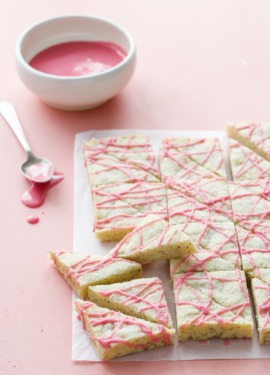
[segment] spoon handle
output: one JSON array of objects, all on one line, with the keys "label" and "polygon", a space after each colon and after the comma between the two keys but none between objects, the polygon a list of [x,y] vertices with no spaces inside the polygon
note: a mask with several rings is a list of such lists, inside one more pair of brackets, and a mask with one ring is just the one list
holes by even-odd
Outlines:
[{"label": "spoon handle", "polygon": [[13,131],[19,141],[27,154],[31,153],[31,149],[23,130],[13,105],[11,103],[7,102],[3,101],[5,102],[0,102],[0,112],[7,123]]}]

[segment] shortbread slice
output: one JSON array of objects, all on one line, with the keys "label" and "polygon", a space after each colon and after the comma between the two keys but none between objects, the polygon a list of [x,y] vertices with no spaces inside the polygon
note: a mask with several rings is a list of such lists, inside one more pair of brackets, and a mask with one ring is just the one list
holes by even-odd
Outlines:
[{"label": "shortbread slice", "polygon": [[239,246],[242,262],[242,268],[245,272],[252,271],[256,276],[258,269],[266,268],[270,268],[270,248],[269,233],[262,231],[264,230],[258,231],[254,230],[255,225],[249,229],[244,228],[241,224],[237,224],[236,227],[237,234]]},{"label": "shortbread slice", "polygon": [[183,224],[189,220],[205,221],[220,222],[228,221],[228,218],[224,215],[217,212],[209,206],[199,202],[192,197],[185,194],[178,190],[167,187],[167,199],[169,219],[170,224]]},{"label": "shortbread slice", "polygon": [[76,300],[75,305],[83,325],[99,357],[104,361],[153,348],[169,345],[173,343],[175,330],[167,327],[163,325],[150,322],[130,316],[105,308],[100,307],[89,301]]},{"label": "shortbread slice", "polygon": [[202,166],[187,156],[184,152],[177,150],[173,148],[167,148],[165,143],[160,149],[160,168],[162,180],[165,182],[173,178],[178,179],[192,180],[200,178],[212,178],[212,173],[207,169]]},{"label": "shortbread slice", "polygon": [[87,293],[89,285],[107,284],[126,281],[136,278],[142,277],[142,268],[140,264],[127,260],[118,258],[90,256],[82,254],[61,251],[59,252],[51,252],[50,255],[56,268],[63,276],[76,294],[78,296],[83,299],[87,298]]},{"label": "shortbread slice", "polygon": [[270,217],[270,203],[267,199],[262,198],[260,193],[251,190],[246,188],[245,183],[239,182],[232,182],[228,182],[233,213],[234,222],[248,221],[252,220],[269,219]]},{"label": "shortbread slice", "polygon": [[258,220],[251,220],[241,221],[240,226],[244,228],[250,232],[251,233],[255,233],[261,235],[267,239],[269,242],[270,240],[270,220],[265,219],[262,219]]},{"label": "shortbread slice", "polygon": [[234,225],[231,221],[218,222],[216,223],[210,220],[204,222],[199,220],[187,219],[185,224],[182,225],[182,229],[194,242],[197,248],[197,253],[182,258],[170,260],[170,271],[171,275],[175,273],[206,271],[235,270],[233,269],[241,267],[241,260],[238,245],[236,233]]},{"label": "shortbread slice", "polygon": [[241,187],[247,190],[251,193],[256,196],[256,195],[263,199],[270,201],[270,178],[259,178],[257,179],[240,181]]},{"label": "shortbread slice", "polygon": [[214,337],[227,338],[252,338],[253,323],[248,293],[245,277],[243,271],[235,271],[205,272],[186,273],[173,276],[174,290],[176,308],[178,337],[179,341],[185,341],[190,339],[197,340],[207,340]]},{"label": "shortbread slice", "polygon": [[161,218],[155,215],[148,215],[134,230],[134,231],[126,235],[115,247],[110,253],[111,256],[119,257],[125,259],[133,260],[142,264],[144,264],[163,259],[177,258],[191,254],[197,251],[195,244],[193,242],[189,236],[182,232],[181,226],[171,225]]},{"label": "shortbread slice", "polygon": [[259,344],[270,344],[270,269],[262,269],[258,271],[258,276],[252,278],[251,285],[252,295],[255,309],[255,313],[257,324],[257,328],[259,340]]},{"label": "shortbread slice", "polygon": [[212,210],[226,217],[231,220],[232,218],[232,210],[230,198],[227,181],[222,178],[212,175],[212,178],[199,178],[192,180],[182,180],[175,178],[166,181],[169,188],[177,190],[207,206]]},{"label": "shortbread slice", "polygon": [[270,123],[259,123],[251,122],[233,123],[227,123],[225,128],[228,136],[236,140],[240,143],[249,148],[270,162]]},{"label": "shortbread slice", "polygon": [[195,254],[202,253],[206,253],[216,255],[218,255],[231,263],[234,267],[238,268],[240,264],[240,258],[237,239],[235,228],[234,224],[230,221],[225,222],[215,223],[210,220],[203,222],[190,219],[186,221],[186,223],[181,226],[182,231],[188,235],[192,239],[196,246],[199,251]]},{"label": "shortbread slice", "polygon": [[137,166],[126,162],[123,162],[115,158],[105,155],[101,155],[96,159],[92,157],[86,153],[85,157],[86,161],[87,170],[90,186],[105,185],[115,183],[132,183],[140,181],[156,182],[160,182],[160,180],[152,174]]},{"label": "shortbread slice", "polygon": [[179,138],[167,138],[162,141],[163,146],[166,150],[171,151],[180,151],[197,163],[213,173],[226,178],[226,173],[224,161],[223,152],[220,142],[218,138]]},{"label": "shortbread slice", "polygon": [[91,159],[97,161],[102,155],[106,155],[128,164],[135,165],[149,174],[151,174],[160,180],[160,173],[154,152],[148,136],[134,134],[132,135],[113,137],[108,137],[100,139],[93,138],[89,141],[85,141],[83,144],[83,148],[85,155],[91,156]]},{"label": "shortbread slice", "polygon": [[128,233],[134,230],[134,229],[147,214],[141,213],[135,208],[123,202],[115,196],[106,191],[104,193],[104,187],[100,188],[96,187],[93,195],[94,215],[93,231],[98,239],[104,242],[115,241],[119,241]]},{"label": "shortbread slice", "polygon": [[[241,267],[241,263],[239,254],[235,250],[231,250],[225,251],[223,256],[221,252],[206,252],[205,249],[199,249],[197,253],[182,258],[170,259],[169,263],[170,265],[170,273],[171,277],[175,274],[190,272],[216,271],[223,271],[234,270]],[[228,255],[233,255],[233,257]],[[231,261],[230,256],[232,259]]]},{"label": "shortbread slice", "polygon": [[269,162],[253,151],[246,147],[241,145],[239,142],[232,140],[229,143],[229,152],[231,169],[233,177],[233,180],[251,180],[249,181],[255,180],[262,179],[270,177],[270,162]]},{"label": "shortbread slice", "polygon": [[161,280],[155,276],[151,278],[143,278],[115,284],[91,286],[88,289],[88,299],[101,307],[105,307],[113,310],[120,311],[125,314],[156,323],[162,324],[172,329],[172,321],[165,295],[164,289]]},{"label": "shortbread slice", "polygon": [[165,185],[162,183],[156,183],[138,182],[133,184],[115,184],[98,186],[92,190],[93,196],[95,218],[94,227],[94,231],[98,238],[104,241],[114,241],[121,240],[125,235],[133,230],[144,217],[150,214],[155,214],[167,219],[167,206]]},{"label": "shortbread slice", "polygon": [[105,185],[99,186],[93,190],[94,199],[96,203],[96,208],[103,209],[113,209],[118,206],[120,202],[129,208],[132,208],[142,213],[151,213],[163,216],[167,216],[167,210],[166,191],[165,184],[161,183],[150,183],[141,181],[136,183],[130,184],[126,183]]},{"label": "shortbread slice", "polygon": [[132,184],[121,184],[116,186],[112,186],[110,190],[112,194],[117,196],[125,203],[135,208],[140,212],[148,214],[156,214],[163,217],[167,215],[166,187],[164,183],[157,183],[141,182],[142,181]]}]

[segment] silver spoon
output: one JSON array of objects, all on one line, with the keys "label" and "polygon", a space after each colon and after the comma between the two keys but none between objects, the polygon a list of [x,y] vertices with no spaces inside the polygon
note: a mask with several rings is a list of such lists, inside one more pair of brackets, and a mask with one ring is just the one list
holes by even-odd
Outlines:
[{"label": "silver spoon", "polygon": [[49,181],[52,177],[54,173],[54,167],[51,161],[47,159],[43,158],[39,158],[35,157],[31,150],[30,146],[27,140],[22,128],[15,110],[12,104],[8,102],[0,102],[0,112],[7,123],[13,131],[19,141],[24,149],[27,155],[27,159],[21,166],[21,171],[24,176],[28,179],[35,182],[43,183]]}]

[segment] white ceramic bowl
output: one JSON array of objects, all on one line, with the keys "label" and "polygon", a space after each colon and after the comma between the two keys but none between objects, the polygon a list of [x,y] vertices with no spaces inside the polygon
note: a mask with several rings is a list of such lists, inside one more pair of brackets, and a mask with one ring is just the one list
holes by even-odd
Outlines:
[{"label": "white ceramic bowl", "polygon": [[[135,65],[135,44],[133,39],[126,29],[111,21],[97,17],[76,15],[70,16],[57,17],[45,20],[30,27],[20,35],[16,44],[15,51],[16,66],[19,75],[25,86],[44,102],[49,105],[58,108],[68,110],[80,110],[89,109],[100,105],[119,93],[129,81],[134,71]],[[44,73],[33,68],[29,65],[29,61],[39,52],[53,45],[72,41],[103,41],[117,44],[125,50],[127,54],[125,58],[117,65],[105,71],[93,75],[73,76],[60,76]]]}]

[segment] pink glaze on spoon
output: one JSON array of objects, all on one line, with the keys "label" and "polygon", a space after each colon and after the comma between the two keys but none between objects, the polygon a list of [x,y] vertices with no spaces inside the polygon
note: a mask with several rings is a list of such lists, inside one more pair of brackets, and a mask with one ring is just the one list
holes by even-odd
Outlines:
[{"label": "pink glaze on spoon", "polygon": [[52,188],[59,183],[64,179],[64,175],[61,173],[55,172],[51,180],[47,182],[43,183],[38,183],[31,181],[31,184],[29,189],[22,195],[21,202],[26,206],[30,208],[36,208],[40,207],[44,203],[46,196],[47,191]]},{"label": "pink glaze on spoon", "polygon": [[50,180],[53,175],[53,168],[52,164],[40,162],[41,163],[37,163],[29,165],[26,167],[25,172],[30,181],[34,181],[38,183],[42,183],[47,182]]}]

